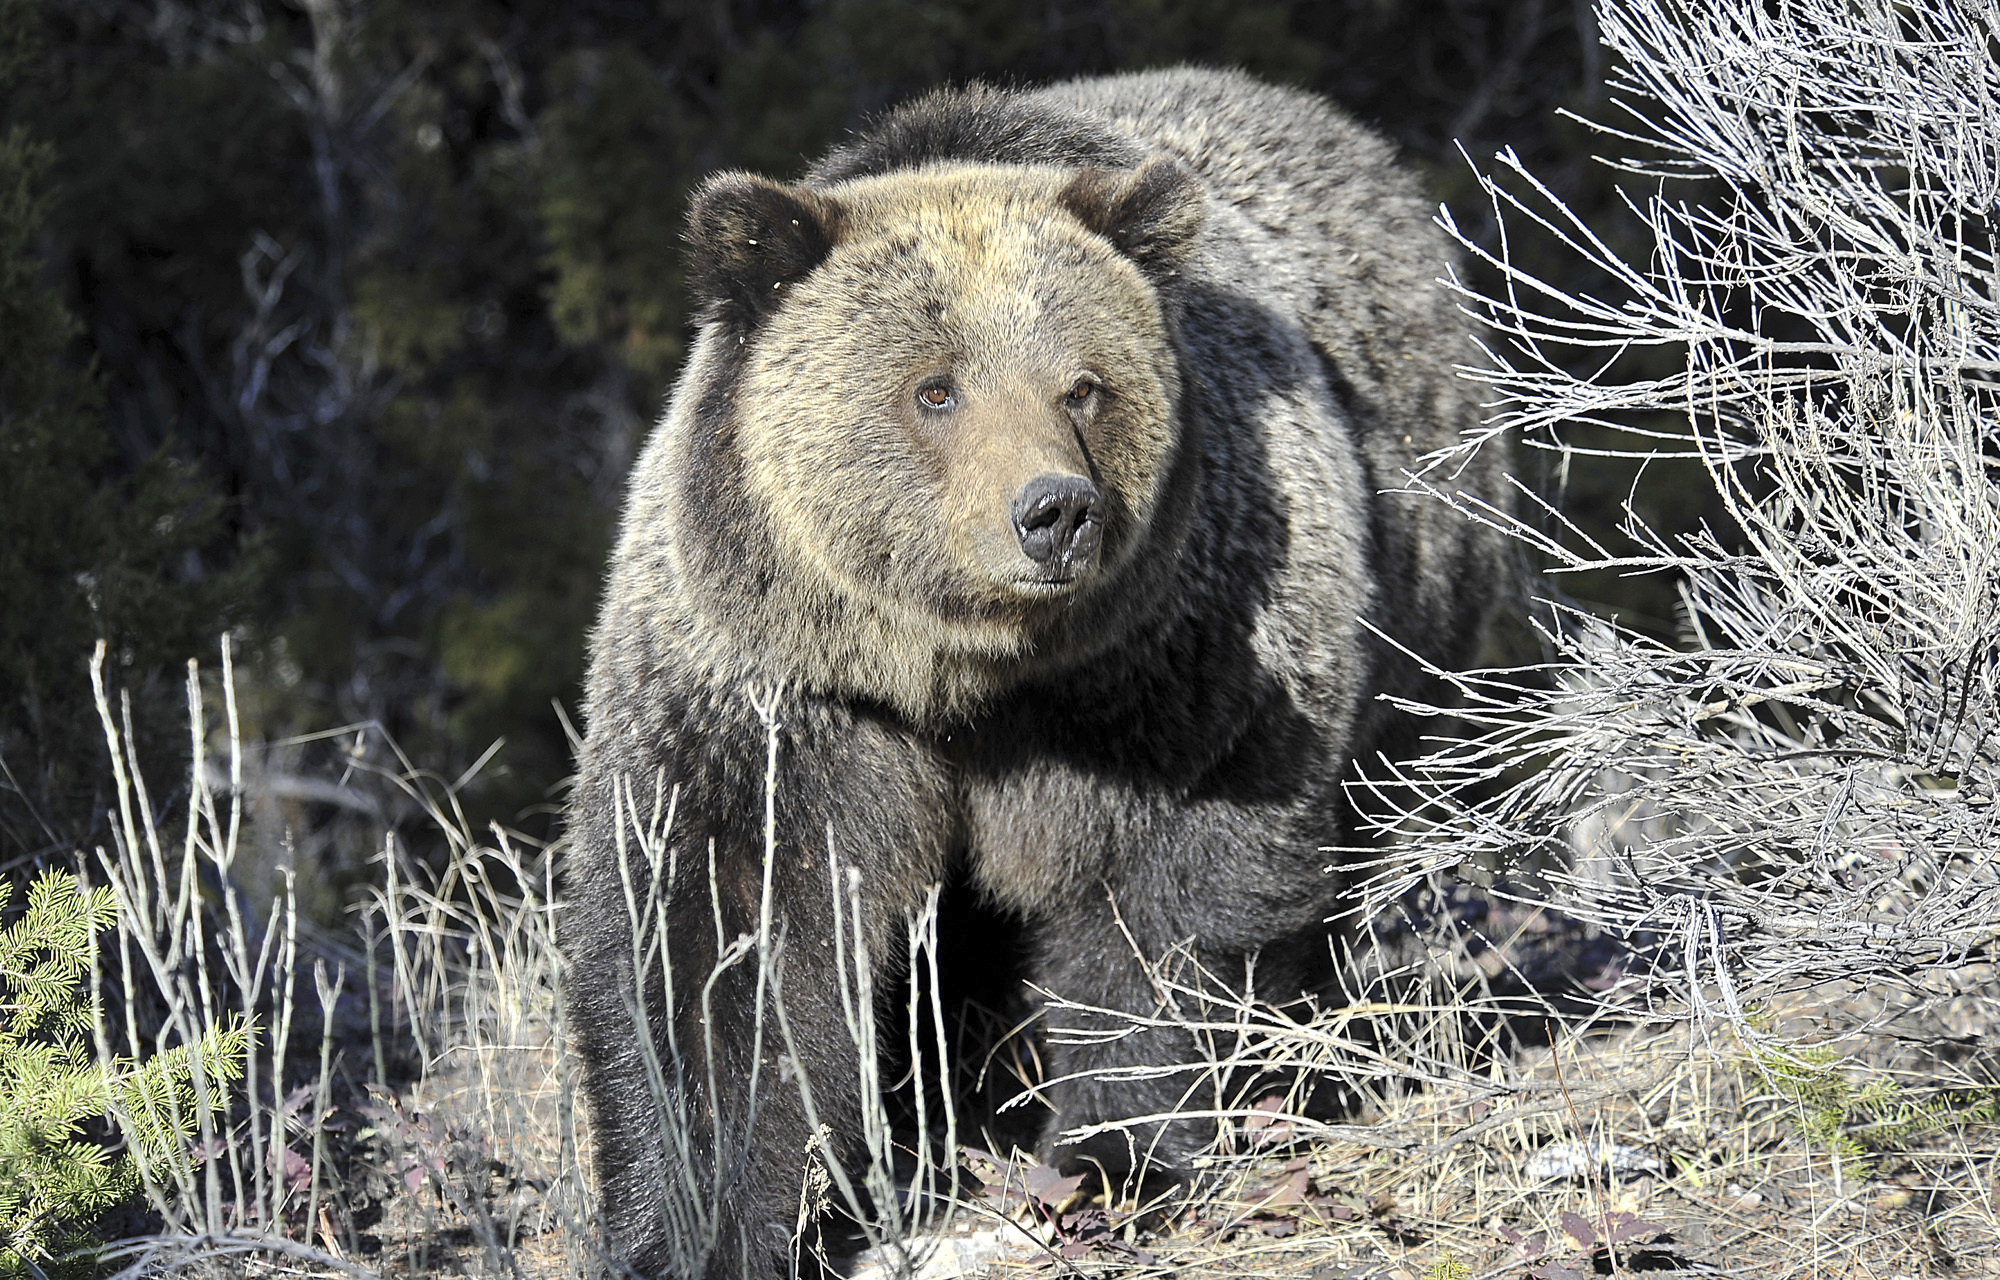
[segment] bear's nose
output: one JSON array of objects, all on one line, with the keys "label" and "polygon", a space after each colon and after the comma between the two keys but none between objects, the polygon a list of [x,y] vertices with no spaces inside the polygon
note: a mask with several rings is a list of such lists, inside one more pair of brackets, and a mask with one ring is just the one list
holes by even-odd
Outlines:
[{"label": "bear's nose", "polygon": [[1067,571],[1096,551],[1103,533],[1103,500],[1098,487],[1083,476],[1044,474],[1027,482],[1013,501],[1012,514],[1021,550],[1032,560],[1059,572]]}]

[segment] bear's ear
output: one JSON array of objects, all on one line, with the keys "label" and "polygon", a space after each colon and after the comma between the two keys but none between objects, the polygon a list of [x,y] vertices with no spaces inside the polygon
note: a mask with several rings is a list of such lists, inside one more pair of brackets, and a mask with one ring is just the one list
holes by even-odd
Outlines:
[{"label": "bear's ear", "polygon": [[1170,155],[1155,154],[1133,171],[1086,168],[1076,173],[1060,194],[1060,202],[1088,228],[1108,239],[1158,285],[1174,276],[1194,250],[1206,218],[1206,191],[1198,178]]},{"label": "bear's ear", "polygon": [[838,235],[841,210],[833,200],[812,191],[781,185],[747,173],[726,171],[708,179],[695,196],[689,211],[686,237],[690,248],[689,281],[702,309],[698,319],[753,326],[776,306],[788,289],[826,259]]}]

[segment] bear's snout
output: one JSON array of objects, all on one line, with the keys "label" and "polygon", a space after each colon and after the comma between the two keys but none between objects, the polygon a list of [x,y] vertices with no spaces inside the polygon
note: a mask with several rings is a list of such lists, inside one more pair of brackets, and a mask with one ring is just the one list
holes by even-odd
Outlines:
[{"label": "bear's snout", "polygon": [[1083,476],[1044,474],[1027,481],[1012,503],[1012,518],[1021,550],[1031,560],[1044,567],[1050,581],[1069,581],[1084,569],[1102,541],[1104,504],[1101,492],[1093,482]]}]

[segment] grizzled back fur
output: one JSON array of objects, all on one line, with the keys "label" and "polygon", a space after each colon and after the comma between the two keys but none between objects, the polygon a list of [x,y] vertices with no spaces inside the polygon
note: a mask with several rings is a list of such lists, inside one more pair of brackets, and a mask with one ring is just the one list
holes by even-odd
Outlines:
[{"label": "grizzled back fur", "polygon": [[[598,1176],[613,1244],[642,1275],[784,1275],[807,1165],[852,1159],[863,1101],[825,947],[834,929],[827,886],[855,873],[871,955],[883,955],[928,886],[949,880],[1022,922],[1029,979],[1089,1007],[1151,1013],[1146,961],[1188,944],[1211,973],[1240,973],[1254,957],[1265,995],[1311,984],[1344,883],[1319,849],[1352,839],[1341,784],[1350,764],[1405,734],[1377,697],[1415,690],[1416,666],[1362,624],[1446,665],[1470,658],[1502,567],[1494,542],[1441,504],[1381,493],[1477,421],[1452,367],[1464,347],[1457,313],[1434,283],[1447,259],[1423,199],[1380,141],[1317,100],[1233,74],[1180,69],[1013,92],[974,87],[935,94],[897,110],[788,185],[743,173],[711,178],[689,212],[690,271],[702,327],[665,419],[638,461],[588,676],[587,734],[571,811],[569,1006],[588,1074]],[[1187,1035],[1108,1036],[1085,1014],[1052,1017],[1047,1158],[1068,1166],[1181,1176],[1204,1141],[1199,1124],[1169,1120],[1125,1140],[1064,1141],[1064,1129],[1176,1109],[1187,1078],[1159,1068],[1197,1057]],[[781,982],[723,962],[735,938],[782,935]],[[1490,449],[1454,473],[1454,483],[1503,502],[1499,456]],[[773,858],[764,849],[769,725],[778,733]],[[791,1049],[758,1038],[781,988]],[[657,945],[675,974],[672,987],[633,960]],[[632,852],[647,830],[665,832],[658,862]],[[795,1082],[810,1079],[816,1128]]]}]

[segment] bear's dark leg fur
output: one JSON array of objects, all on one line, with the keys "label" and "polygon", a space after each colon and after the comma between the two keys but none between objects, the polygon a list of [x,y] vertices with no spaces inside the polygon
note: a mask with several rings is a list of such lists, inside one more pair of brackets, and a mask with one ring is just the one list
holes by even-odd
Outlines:
[{"label": "bear's dark leg fur", "polygon": [[[776,706],[779,737],[769,942],[759,949],[766,856],[763,831],[766,731],[747,692],[699,709],[710,728],[697,751],[675,751],[686,739],[670,731],[634,739],[660,750],[593,768],[606,793],[584,808],[594,827],[569,870],[568,1013],[587,1072],[595,1168],[607,1233],[619,1255],[642,1276],[731,1278],[790,1274],[805,1176],[813,1159],[845,1160],[845,1148],[822,1152],[797,1079],[805,1074],[818,1123],[843,1143],[861,1130],[857,1052],[843,1012],[840,982],[852,984],[854,920],[842,920],[849,972],[835,966],[832,846],[846,912],[850,868],[860,895],[860,930],[877,969],[898,959],[913,898],[941,877],[948,830],[942,771],[913,739],[851,710],[801,699]],[[662,858],[657,880],[633,828],[631,805],[610,795],[611,779],[628,780],[645,829],[659,810]],[[616,812],[627,822],[622,869],[611,817]],[[770,957],[760,1007],[759,955]],[[656,776],[678,788],[654,798]]]},{"label": "bear's dark leg fur", "polygon": [[[1043,1091],[1056,1110],[1046,1129],[1040,1157],[1066,1171],[1088,1171],[1101,1175],[1114,1198],[1144,1197],[1160,1175],[1177,1178],[1214,1129],[1207,1121],[1151,1122],[1126,1126],[1077,1142],[1061,1139],[1062,1131],[1080,1126],[1208,1106],[1199,1073],[1187,1072],[1141,1079],[1127,1078],[1125,1068],[1200,1062],[1195,1036],[1175,1026],[1139,1026],[1124,1019],[1055,1008],[1044,1017],[1045,1063],[1053,1083]],[[1124,938],[1108,892],[1089,909],[1070,910],[1037,933],[1033,983],[1077,1004],[1151,1018],[1173,1019],[1176,1003],[1154,985],[1136,950],[1146,944]],[[1143,1169],[1151,1176],[1128,1186],[1127,1176]],[[1163,959],[1156,951],[1147,960],[1158,965]]]},{"label": "bear's dark leg fur", "polygon": [[[1088,1167],[1104,1176],[1116,1194],[1130,1172],[1145,1175],[1121,1190],[1142,1198],[1187,1175],[1195,1155],[1214,1139],[1215,1121],[1206,1118],[1126,1125],[1080,1142],[1061,1139],[1063,1130],[1135,1117],[1242,1106],[1243,1098],[1216,1094],[1219,1083],[1202,1066],[1211,1051],[1174,1020],[1212,1021],[1218,1010],[1202,1007],[1203,996],[1156,986],[1156,975],[1220,1000],[1251,994],[1281,1003],[1297,997],[1307,984],[1308,951],[1326,951],[1325,930],[1306,930],[1309,941],[1273,934],[1248,947],[1240,934],[1214,939],[1196,911],[1150,897],[1147,885],[1106,883],[1090,898],[1046,922],[1035,936],[1032,982],[1069,1002],[1111,1012],[1112,1017],[1052,1007],[1045,1020],[1047,1069],[1055,1083],[1044,1091],[1057,1111],[1047,1128],[1042,1157],[1071,1172]],[[1189,1070],[1135,1075],[1130,1069],[1184,1066]],[[1307,881],[1297,897],[1301,903],[1317,900]],[[1210,908],[1217,906],[1214,893],[1201,896]]]},{"label": "bear's dark leg fur", "polygon": [[[788,1270],[792,1231],[799,1217],[798,1188],[813,1134],[785,1063],[780,1030],[769,1013],[778,992],[769,992],[761,1038],[755,1025],[757,953],[753,950],[707,990],[708,1018],[690,1001],[668,1042],[662,1006],[654,1000],[645,1030],[634,1024],[630,958],[597,966],[587,952],[573,960],[603,975],[591,995],[572,996],[572,1019],[583,1031],[578,1050],[603,1064],[588,1077],[596,1165],[607,1229],[627,1262],[645,1276],[781,1274]],[[859,1106],[843,1028],[827,1019],[820,973],[780,959],[774,967],[782,977],[785,1008],[801,1057],[815,1064],[814,1078],[826,1077],[813,1096],[822,1121],[842,1133],[855,1123]],[[676,972],[701,974],[713,963],[713,948],[670,946]],[[637,1046],[649,1039],[658,1045],[653,1066]],[[753,1061],[759,1057],[754,1112],[750,1109]],[[811,927],[793,911],[786,922],[789,930]],[[707,1251],[706,1263],[689,1254],[697,1244]]]},{"label": "bear's dark leg fur", "polygon": [[[1177,1014],[1201,1020],[1200,1008],[1169,1008],[1154,968],[1200,990],[1241,995],[1253,980],[1258,999],[1286,1004],[1325,980],[1330,925],[1343,885],[1319,847],[1339,840],[1344,818],[1338,775],[1324,768],[1318,729],[1273,682],[1244,678],[1257,664],[1235,651],[1228,682],[1218,673],[1181,671],[1142,652],[1134,663],[1116,654],[1084,677],[1103,690],[1135,690],[1147,714],[1135,717],[1120,697],[1091,701],[1044,691],[1019,698],[983,729],[969,772],[969,837],[975,882],[1027,919],[1031,982],[1070,1003],[1111,1011],[1109,1016],[1052,1007],[1045,1023],[1052,1117],[1043,1154],[1072,1171],[1092,1165],[1117,1187],[1144,1160],[1146,1191],[1186,1174],[1192,1157],[1215,1134],[1212,1120],[1150,1122],[1069,1144],[1058,1135],[1078,1126],[1241,1103],[1200,1092],[1213,1086],[1203,1070],[1135,1074],[1128,1069],[1196,1066],[1206,1059],[1193,1033],[1168,1025]],[[1153,653],[1232,654],[1212,618],[1197,615],[1185,627],[1208,633],[1203,642],[1162,646]]]}]

